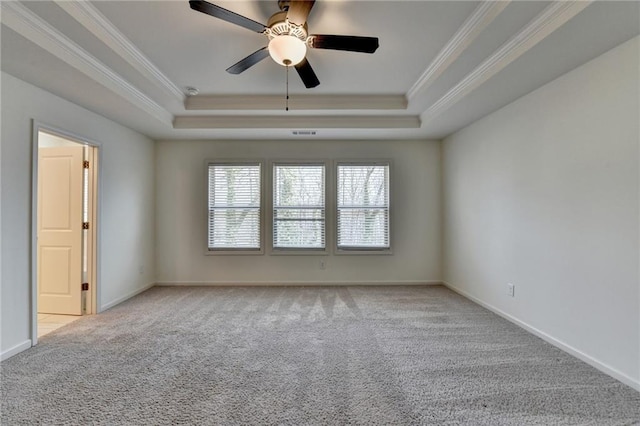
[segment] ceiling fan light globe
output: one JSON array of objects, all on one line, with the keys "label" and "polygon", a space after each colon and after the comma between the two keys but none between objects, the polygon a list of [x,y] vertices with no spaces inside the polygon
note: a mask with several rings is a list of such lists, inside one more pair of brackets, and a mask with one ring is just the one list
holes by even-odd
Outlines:
[{"label": "ceiling fan light globe", "polygon": [[294,66],[300,63],[305,58],[307,47],[305,42],[294,36],[288,35],[279,35],[270,40],[268,47],[269,53],[273,60],[277,63],[284,66]]}]

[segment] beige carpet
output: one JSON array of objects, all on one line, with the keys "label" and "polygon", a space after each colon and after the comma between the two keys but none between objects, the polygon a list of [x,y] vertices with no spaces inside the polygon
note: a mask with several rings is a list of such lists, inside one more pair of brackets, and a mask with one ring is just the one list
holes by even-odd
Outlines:
[{"label": "beige carpet", "polygon": [[98,316],[85,317],[42,338],[39,345],[2,363],[2,425],[62,424],[149,425],[174,424],[358,425],[373,424],[408,425],[418,424],[521,425],[630,425],[640,420],[640,394],[443,287],[351,287],[275,288],[154,288]]}]

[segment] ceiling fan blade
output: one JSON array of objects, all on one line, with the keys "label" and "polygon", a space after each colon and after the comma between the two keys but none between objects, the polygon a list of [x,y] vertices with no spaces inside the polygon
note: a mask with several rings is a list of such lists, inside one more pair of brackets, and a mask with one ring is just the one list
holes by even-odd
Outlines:
[{"label": "ceiling fan blade", "polygon": [[269,52],[267,47],[265,46],[241,60],[227,69],[225,70],[232,74],[239,74],[258,63],[259,62],[269,56]]},{"label": "ceiling fan blade", "polygon": [[346,36],[342,35],[310,35],[310,44],[312,48],[350,51],[366,53],[374,53],[379,46],[379,41],[377,37]]},{"label": "ceiling fan blade", "polygon": [[295,67],[306,88],[313,88],[319,85],[320,83],[313,69],[306,58],[304,60],[295,66]]},{"label": "ceiling fan blade", "polygon": [[311,10],[316,0],[291,0],[289,4],[289,8],[287,13],[287,17],[290,22],[299,25],[304,25]]},{"label": "ceiling fan blade", "polygon": [[243,16],[203,0],[190,0],[189,3],[192,9],[240,26],[259,33],[263,32],[266,26]]}]

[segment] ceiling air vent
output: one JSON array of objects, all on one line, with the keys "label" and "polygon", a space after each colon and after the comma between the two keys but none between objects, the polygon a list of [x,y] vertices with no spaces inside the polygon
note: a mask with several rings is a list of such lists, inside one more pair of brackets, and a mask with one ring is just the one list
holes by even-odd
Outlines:
[{"label": "ceiling air vent", "polygon": [[296,136],[315,136],[317,132],[318,131],[312,130],[296,130],[292,131],[292,134]]}]

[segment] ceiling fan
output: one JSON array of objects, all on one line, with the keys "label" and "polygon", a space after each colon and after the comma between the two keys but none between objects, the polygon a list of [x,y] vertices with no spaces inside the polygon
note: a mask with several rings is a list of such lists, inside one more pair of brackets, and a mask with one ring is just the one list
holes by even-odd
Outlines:
[{"label": "ceiling fan", "polygon": [[265,25],[233,12],[203,0],[189,0],[190,7],[195,10],[237,25],[264,35],[269,39],[268,45],[251,54],[230,67],[226,71],[233,74],[239,74],[269,56],[276,62],[284,66],[294,66],[306,88],[317,87],[320,83],[313,69],[306,58],[307,47],[319,49],[326,49],[370,53],[374,53],[379,45],[378,38],[370,37],[335,35],[309,34],[306,20],[316,0],[278,0],[280,11],[273,14]]}]

